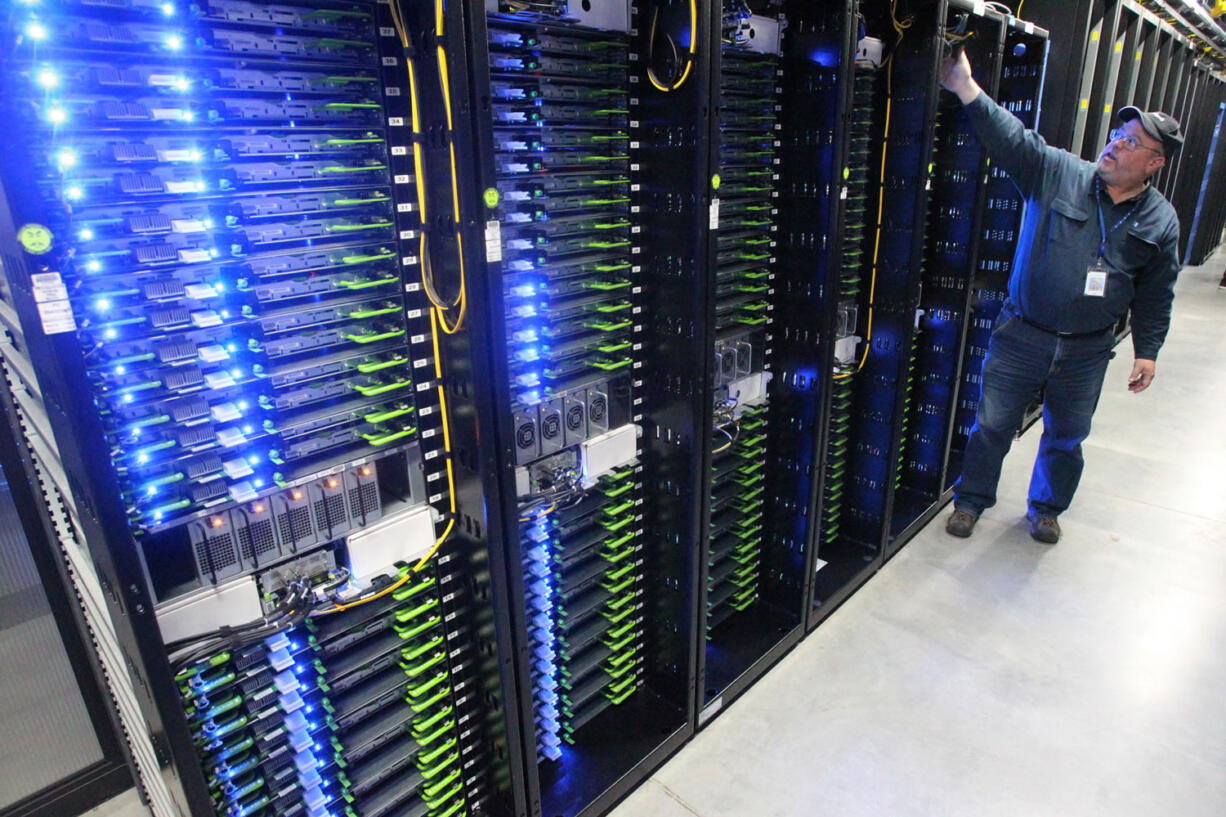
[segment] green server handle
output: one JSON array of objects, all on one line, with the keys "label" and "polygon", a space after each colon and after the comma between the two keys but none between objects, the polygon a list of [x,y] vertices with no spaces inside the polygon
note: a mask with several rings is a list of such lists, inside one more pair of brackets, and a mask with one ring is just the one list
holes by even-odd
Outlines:
[{"label": "green server handle", "polygon": [[356,343],[365,344],[396,337],[406,334],[406,330],[393,330],[391,331],[373,335],[361,335],[349,334],[343,336]]},{"label": "green server handle", "polygon": [[364,396],[375,396],[406,387],[412,385],[412,380],[400,380],[378,385],[352,385],[352,388],[360,393]]},{"label": "green server handle", "polygon": [[[416,714],[420,714],[448,696],[451,692],[450,688],[444,688],[428,699],[416,703],[410,698],[405,699]],[[445,675],[436,676],[436,679],[440,677],[445,678]]]},{"label": "green server handle", "polygon": [[419,699],[434,688],[445,682],[448,676],[445,672],[440,672],[431,678],[430,680],[416,686],[410,686],[407,691],[410,699]]},{"label": "green server handle", "polygon": [[369,373],[400,365],[407,362],[407,357],[399,355],[390,360],[382,361],[377,361],[359,364],[355,367],[358,372],[365,373]]}]

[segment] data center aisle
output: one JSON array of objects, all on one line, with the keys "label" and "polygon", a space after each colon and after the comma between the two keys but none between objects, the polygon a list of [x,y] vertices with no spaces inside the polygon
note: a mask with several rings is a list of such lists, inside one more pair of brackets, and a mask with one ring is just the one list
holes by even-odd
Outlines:
[{"label": "data center aisle", "polygon": [[1226,436],[1221,428],[1226,401],[1226,291],[1217,289],[1226,255],[1221,251],[1207,264],[1181,273],[1172,331],[1159,360],[1156,384],[1139,397],[1125,391],[1133,353],[1127,339],[1112,364],[1087,450],[1087,467],[1077,502],[1062,518],[1065,539],[1053,549],[1030,540],[1024,528],[1025,491],[1040,429],[1019,440],[1005,467],[1000,504],[983,518],[973,539],[963,542],[943,533],[944,512],[824,624],[615,811],[614,817],[803,817],[1013,815],[1068,817],[1226,814],[1226,650]]}]

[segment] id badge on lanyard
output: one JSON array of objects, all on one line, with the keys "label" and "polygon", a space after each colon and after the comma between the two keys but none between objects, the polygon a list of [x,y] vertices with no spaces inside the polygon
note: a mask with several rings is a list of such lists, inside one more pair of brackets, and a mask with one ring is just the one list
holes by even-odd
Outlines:
[{"label": "id badge on lanyard", "polygon": [[1110,269],[1101,255],[1087,268],[1084,290],[1084,295],[1094,297],[1104,297]]}]

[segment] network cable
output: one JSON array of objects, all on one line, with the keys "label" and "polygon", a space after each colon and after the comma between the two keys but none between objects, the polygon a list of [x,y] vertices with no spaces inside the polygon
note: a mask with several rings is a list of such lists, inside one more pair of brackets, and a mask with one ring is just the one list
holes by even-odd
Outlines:
[{"label": "network cable", "polygon": [[[649,51],[647,59],[647,75],[650,82],[656,89],[667,93],[677,90],[686,82],[692,71],[697,52],[698,42],[698,21],[697,0],[689,0],[690,30],[690,43],[684,66],[677,80],[662,80],[654,71],[654,52],[660,7],[656,6],[653,16],[649,40]],[[678,59],[680,55],[676,41],[666,31],[665,38],[673,52],[673,60]]]},{"label": "network cable", "polygon": [[879,255],[883,228],[885,177],[890,131],[892,107],[892,81],[894,65],[893,57],[906,32],[913,25],[914,19],[909,17],[901,21],[896,16],[897,0],[891,0],[891,21],[897,35],[894,48],[886,59],[887,65],[886,85],[887,93],[880,165],[877,218],[872,261],[867,316],[866,337],[863,343],[862,353],[855,369],[834,375],[835,380],[849,378],[863,369],[870,351],[873,332],[873,319],[875,303],[875,289],[879,264]]},{"label": "network cable", "polygon": [[[459,266],[458,292],[452,299],[441,297],[436,286],[428,236],[428,199],[423,145],[424,137],[421,121],[414,50],[397,2],[391,3],[393,22],[399,39],[404,50],[409,86],[413,140],[414,166],[417,182],[419,218],[422,228],[419,239],[419,257],[421,266],[423,288],[433,307],[439,311],[440,326],[445,334],[454,334],[460,330],[467,314],[466,275],[462,237],[460,231],[460,217],[458,176],[454,138],[454,125],[446,51],[442,43],[445,23],[443,0],[435,0],[436,58],[438,62],[439,78],[446,113],[454,224]],[[455,318],[449,321],[449,313],[457,311]]]}]

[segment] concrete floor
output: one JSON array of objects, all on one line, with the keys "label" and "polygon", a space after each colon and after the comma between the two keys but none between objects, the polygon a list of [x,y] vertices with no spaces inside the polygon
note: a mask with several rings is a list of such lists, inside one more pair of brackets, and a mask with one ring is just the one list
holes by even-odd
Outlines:
[{"label": "concrete floor", "polygon": [[1054,548],[1031,541],[1024,526],[1025,495],[1040,428],[1026,434],[1006,461],[998,505],[983,516],[972,540],[957,540],[943,533],[944,513],[826,622],[613,812],[613,817],[956,817],[1226,815],[1226,436],[1220,426],[1226,407],[1226,291],[1218,289],[1226,251],[1208,264],[1184,270],[1178,283],[1172,331],[1158,360],[1155,384],[1140,396],[1125,390],[1133,353],[1127,339],[1113,361],[1086,451],[1087,466],[1076,502],[1061,518],[1065,538]]},{"label": "concrete floor", "polygon": [[[1025,492],[1040,430],[1028,432],[1006,462],[998,506],[984,515],[972,540],[956,540],[943,533],[944,513],[816,631],[613,812],[612,817],[1012,817],[1226,815],[1226,437],[1219,426],[1226,404],[1226,293],[1218,289],[1226,252],[1181,274],[1172,331],[1158,362],[1156,383],[1142,396],[1126,392],[1132,349],[1126,340],[1112,365],[1086,452],[1087,468],[1076,504],[1061,518],[1065,539],[1053,548],[1033,542],[1024,531]],[[140,817],[147,813],[130,791],[88,817]]]}]

